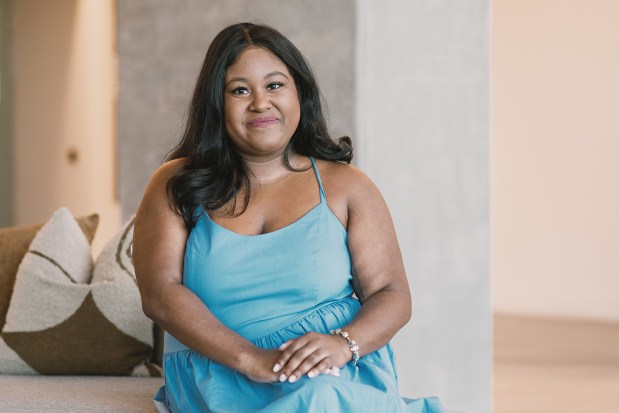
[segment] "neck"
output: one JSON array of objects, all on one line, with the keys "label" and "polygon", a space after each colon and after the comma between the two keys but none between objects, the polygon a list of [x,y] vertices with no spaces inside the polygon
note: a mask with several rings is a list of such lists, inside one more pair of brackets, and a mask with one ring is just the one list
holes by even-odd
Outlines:
[{"label": "neck", "polygon": [[[292,171],[285,166],[284,158],[284,154],[279,155],[271,158],[264,159],[244,158],[244,160],[246,165],[251,172],[250,179],[255,182],[265,182],[274,181],[289,175]],[[289,160],[291,165],[295,168],[297,168],[305,163],[302,157],[293,153],[290,153]]]}]

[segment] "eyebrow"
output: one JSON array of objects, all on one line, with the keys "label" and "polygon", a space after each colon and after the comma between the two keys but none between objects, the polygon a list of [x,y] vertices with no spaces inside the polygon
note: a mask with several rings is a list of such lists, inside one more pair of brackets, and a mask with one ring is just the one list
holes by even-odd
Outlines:
[{"label": "eyebrow", "polygon": [[[284,77],[288,80],[290,80],[288,76],[285,74],[279,71],[274,71],[269,73],[265,76],[265,80],[266,79],[279,75],[280,75]],[[230,83],[238,81],[239,82],[243,82],[247,83],[248,79],[244,77],[235,77],[226,82],[226,85],[230,84]]]}]

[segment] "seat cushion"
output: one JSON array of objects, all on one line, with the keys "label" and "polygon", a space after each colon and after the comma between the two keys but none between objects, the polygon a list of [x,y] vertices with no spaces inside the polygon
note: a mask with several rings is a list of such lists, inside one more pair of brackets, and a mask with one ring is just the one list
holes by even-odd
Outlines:
[{"label": "seat cushion", "polygon": [[0,412],[55,412],[78,413],[147,412],[151,413],[156,412],[152,399],[155,392],[163,383],[163,379],[150,377],[118,377],[96,376],[22,376],[0,375]]}]

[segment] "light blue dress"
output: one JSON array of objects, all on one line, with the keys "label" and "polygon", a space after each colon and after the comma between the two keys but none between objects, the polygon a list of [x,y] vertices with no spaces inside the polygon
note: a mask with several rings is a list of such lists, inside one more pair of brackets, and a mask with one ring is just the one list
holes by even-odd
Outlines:
[{"label": "light blue dress", "polygon": [[[320,189],[320,203],[294,223],[273,232],[252,236],[241,235],[214,223],[204,211],[188,238],[185,251],[183,283],[199,297],[222,323],[260,348],[276,348],[285,342],[309,332],[325,333],[348,324],[360,309],[360,303],[353,296],[350,254],[347,247],[347,232],[328,207],[317,167],[311,159]],[[306,376],[294,383],[256,383],[234,370],[211,360],[197,352],[189,349],[172,336],[165,333],[164,370],[165,384],[154,398],[159,409],[175,412],[275,413],[295,412],[377,412],[442,413],[443,409],[438,398],[406,399],[399,396],[393,353],[389,345],[360,358],[357,369],[350,363],[343,367],[339,377],[321,375],[311,379]]]}]

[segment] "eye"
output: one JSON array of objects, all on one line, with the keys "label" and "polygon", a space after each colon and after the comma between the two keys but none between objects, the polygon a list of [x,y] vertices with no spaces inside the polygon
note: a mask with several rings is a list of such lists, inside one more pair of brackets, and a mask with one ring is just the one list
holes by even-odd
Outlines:
[{"label": "eye", "polygon": [[280,82],[271,82],[267,87],[268,90],[274,90],[278,89],[283,86],[284,86],[284,84]]},{"label": "eye", "polygon": [[249,93],[249,89],[246,87],[239,87],[235,88],[230,92],[234,95],[245,95]]}]

